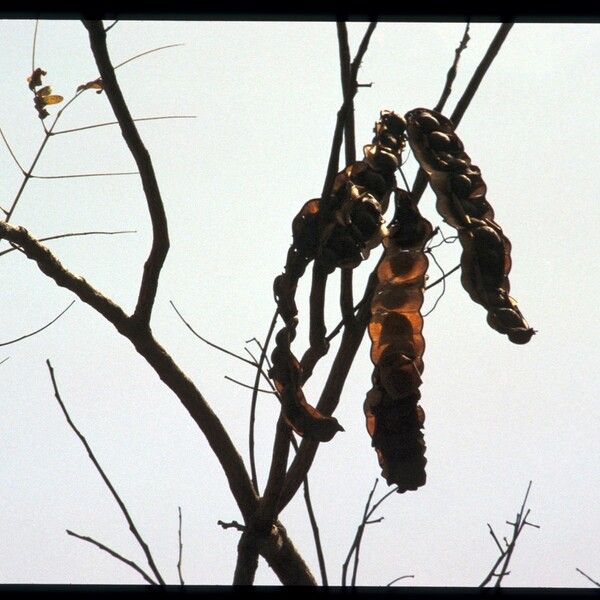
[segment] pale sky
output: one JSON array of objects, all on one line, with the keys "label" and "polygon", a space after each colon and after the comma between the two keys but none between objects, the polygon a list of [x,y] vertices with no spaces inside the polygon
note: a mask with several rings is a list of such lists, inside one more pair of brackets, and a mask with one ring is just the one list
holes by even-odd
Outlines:
[{"label": "pale sky", "polygon": [[[576,567],[600,579],[598,350],[599,108],[600,25],[594,24],[518,24],[513,28],[457,130],[469,155],[482,171],[497,220],[512,243],[511,293],[537,334],[527,346],[516,346],[486,325],[484,308],[471,302],[456,273],[448,278],[446,293],[426,321],[422,405],[426,411],[427,484],[420,490],[390,497],[377,512],[385,521],[368,527],[363,542],[357,584],[379,587],[402,575],[415,575],[397,585],[472,586],[481,583],[498,555],[486,523],[506,536],[531,479],[530,518],[541,529],[526,528],[517,544],[505,586],[590,587]],[[168,303],[171,299],[199,334],[242,355],[246,339],[264,338],[274,310],[271,281],[283,270],[294,216],[305,201],[320,194],[341,95],[335,22],[132,22],[122,21],[109,31],[108,46],[114,64],[161,45],[184,44],[142,57],[116,71],[133,116],[195,115],[197,119],[141,122],[138,129],[152,156],[169,221],[171,249],[163,270],[152,322],[154,334],[189,375],[227,427],[246,463],[250,391],[224,379],[225,375],[252,384],[252,368],[201,343],[187,330]],[[177,506],[183,510],[183,574],[189,584],[229,584],[232,580],[239,534],[216,523],[242,519],[215,457],[188,413],[125,339],[79,299],[61,319],[39,335],[0,350],[2,386],[0,432],[0,583],[144,583],[139,574],[92,546],[66,535],[65,528],[93,537],[142,564],[144,558],[119,511],[56,404],[45,360],[51,359],[64,402],[130,510],[168,583],[177,583]],[[150,224],[139,179],[134,176],[29,181],[12,221],[40,237],[68,232],[131,229],[137,234],[69,238],[48,243],[64,265],[131,311],[150,242]],[[331,585],[337,584],[369,491],[380,472],[365,426],[362,405],[370,384],[369,340],[365,338],[347,380],[336,415],[346,430],[319,448],[309,479]],[[372,139],[372,126],[383,108],[401,112],[436,103],[465,25],[459,23],[384,23],[377,26],[358,77],[363,87],[355,98],[357,151]],[[0,126],[19,161],[28,169],[44,136],[27,87],[35,21],[0,21]],[[74,299],[21,254],[2,255],[2,343],[49,322]],[[117,127],[111,126],[52,137],[34,172],[44,176],[136,170]],[[41,21],[34,64],[44,69],[55,93],[70,98],[78,85],[98,77],[84,26],[78,21]],[[445,114],[450,114],[499,25],[474,22]],[[288,533],[318,579],[318,563],[301,491],[280,516]],[[257,417],[257,463],[261,488],[266,481],[278,406],[272,395],[260,395]],[[106,96],[87,91],[65,112],[59,130],[114,120]],[[1,206],[10,206],[23,178],[5,146],[0,147]],[[299,286],[300,330],[292,348],[301,356],[307,344],[309,275]],[[337,347],[335,343],[305,388],[308,401],[315,404]],[[330,277],[325,316],[329,330],[339,322],[338,274]],[[456,244],[437,250],[436,257],[447,271],[459,261],[460,247]],[[442,224],[429,189],[421,200],[422,212],[436,225]],[[360,297],[373,260],[356,269],[354,293]],[[279,582],[261,558],[256,584],[272,585]],[[351,23],[348,28],[353,56],[367,24]],[[404,167],[411,183],[417,164],[411,156]],[[427,292],[425,310],[432,306],[442,289]],[[375,498],[388,490],[380,479]],[[440,277],[432,263],[429,278]]]}]

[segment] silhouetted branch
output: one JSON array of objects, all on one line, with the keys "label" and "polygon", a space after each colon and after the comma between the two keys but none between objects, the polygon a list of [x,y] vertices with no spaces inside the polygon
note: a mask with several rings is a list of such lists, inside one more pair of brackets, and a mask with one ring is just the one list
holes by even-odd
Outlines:
[{"label": "silhouetted branch", "polygon": [[384,518],[380,517],[376,519],[370,519],[378,507],[391,495],[396,492],[398,488],[396,487],[389,491],[375,503],[371,506],[372,499],[379,480],[377,478],[368,496],[361,523],[359,525],[354,539],[342,568],[342,586],[346,588],[347,570],[353,554],[354,556],[353,572],[351,584],[354,588],[356,584],[357,571],[359,562],[359,555],[361,543],[366,525],[382,522]]},{"label": "silhouetted branch", "polygon": [[38,329],[34,331],[14,339],[7,342],[0,343],[0,347],[10,345],[18,342],[22,340],[33,336],[47,328],[59,319],[63,315],[68,311],[75,302],[74,299],[61,313],[48,323]]},{"label": "silhouetted branch", "polygon": [[[106,33],[101,21],[83,21],[89,33],[90,45],[102,80],[103,86],[116,118],[119,122],[123,137],[138,167],[152,225],[152,246],[144,267],[143,274],[133,318],[141,327],[148,328],[158,285],[159,275],[169,249],[169,239],[167,221],[161,196],[150,156],[139,135],[116,78],[106,45]],[[121,63],[120,66],[152,51],[148,51]]]},{"label": "silhouetted branch", "polygon": [[[346,29],[344,23],[338,23],[338,39],[341,32],[340,51],[341,55],[340,59],[342,83],[346,79],[347,87],[343,88],[343,102],[338,112],[330,153],[327,171],[321,195],[321,210],[319,214],[320,220],[327,213],[328,201],[334,179],[339,167],[340,150],[345,129],[353,109],[353,99],[357,91],[357,75],[362,60],[367,50],[371,36],[376,26],[376,22],[371,22],[368,27],[362,39],[354,59],[347,70],[344,63],[349,57],[344,48],[344,33]],[[324,318],[324,307],[326,283],[328,275],[317,258],[313,264],[312,272],[313,276],[310,297],[310,319],[309,332],[310,346],[302,358],[303,372],[303,377],[308,378],[319,359],[323,357],[328,351],[328,344],[326,340],[326,328]]]},{"label": "silhouetted branch", "polygon": [[[303,489],[306,508],[308,513],[316,549],[320,572],[321,573],[322,585],[326,587],[328,586],[328,581],[324,556],[321,542],[319,529],[318,525],[312,504],[307,476],[304,480],[303,485]],[[295,448],[297,451],[297,445],[294,439]]]},{"label": "silhouetted branch", "polygon": [[91,448],[86,439],[73,422],[61,398],[57,385],[53,369],[49,360],[46,363],[48,367],[56,398],[65,417],[68,424],[80,440],[86,450],[91,461],[114,498],[117,503],[127,522],[130,530],[143,551],[149,566],[157,580],[162,585],[166,585],[157,568],[148,546],[141,536],[132,519],[127,508],[97,460]]},{"label": "silhouetted branch", "polygon": [[[512,537],[510,541],[505,537],[503,538],[506,547],[503,548],[498,539],[491,526],[488,524],[489,531],[500,552],[499,556],[488,574],[479,587],[485,587],[495,576],[496,580],[494,587],[499,588],[504,577],[509,574],[508,567],[516,545],[516,542],[521,532],[526,525],[534,527],[539,529],[539,526],[527,521],[530,510],[525,511],[526,502],[531,488],[532,482],[530,481],[520,510],[517,514],[514,522],[506,522],[513,526],[513,530]],[[496,573],[499,566],[500,572]]]},{"label": "silhouetted branch", "polygon": [[462,51],[466,48],[470,38],[468,34],[470,25],[469,21],[467,21],[465,30],[462,38],[458,46],[455,51],[455,59],[447,74],[446,83],[439,100],[434,109],[434,110],[441,113],[452,90],[452,86],[457,74],[457,67]]},{"label": "silhouetted branch", "polygon": [[126,558],[110,548],[90,537],[81,535],[67,529],[66,534],[90,543],[94,545],[126,564],[139,573],[140,573],[145,580],[152,585],[158,585],[158,583],[154,580],[138,565],[133,561]]}]

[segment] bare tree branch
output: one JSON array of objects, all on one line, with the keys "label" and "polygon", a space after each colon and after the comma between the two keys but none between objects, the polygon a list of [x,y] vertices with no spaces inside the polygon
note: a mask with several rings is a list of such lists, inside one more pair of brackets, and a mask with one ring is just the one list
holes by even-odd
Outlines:
[{"label": "bare tree branch", "polygon": [[66,533],[71,536],[88,542],[94,545],[126,564],[139,573],[140,573],[145,580],[152,585],[158,585],[158,583],[154,580],[138,565],[133,561],[126,558],[110,548],[90,537],[79,534],[67,529]]},{"label": "bare tree branch", "polygon": [[127,508],[114,487],[97,460],[91,448],[86,439],[73,422],[60,395],[51,363],[48,359],[46,363],[48,367],[56,398],[65,417],[68,424],[80,440],[87,452],[90,459],[117,503],[127,522],[130,530],[143,551],[149,566],[158,581],[162,585],[166,585],[157,567],[147,544],[141,536],[131,517]]},{"label": "bare tree branch", "polygon": [[[351,62],[347,28],[346,23],[338,20],[337,25],[341,80],[344,99],[349,98],[352,92],[352,84],[350,80],[350,68]],[[344,135],[346,164],[350,164],[356,160],[355,140],[354,111],[353,101],[351,99],[352,104],[348,110],[348,116],[345,123],[344,130]]]},{"label": "bare tree branch", "polygon": [[[540,527],[527,521],[530,510],[525,511],[526,502],[531,488],[532,482],[530,481],[520,510],[517,514],[514,523],[508,523],[514,527],[510,542],[506,537],[503,537],[507,548],[503,548],[498,539],[491,526],[488,523],[489,532],[500,552],[499,556],[489,572],[479,587],[485,587],[495,576],[496,580],[494,587],[499,588],[504,577],[509,574],[508,567],[516,545],[517,540],[521,532],[526,525],[538,528]],[[496,572],[500,565],[502,565],[499,573]]]},{"label": "bare tree branch", "polygon": [[[347,42],[347,35],[344,23],[338,23],[338,39],[340,39],[340,66],[343,89],[343,102],[338,112],[330,153],[327,171],[321,195],[321,210],[319,214],[320,220],[327,213],[328,201],[335,176],[338,171],[341,145],[348,120],[352,118],[353,106],[353,100],[358,90],[357,77],[361,62],[367,50],[371,36],[376,26],[376,22],[370,22],[359,46],[357,53],[348,70],[345,65],[345,61],[349,60],[349,50],[347,57],[344,46]],[[310,346],[302,358],[303,370],[303,377],[309,377],[316,363],[328,352],[328,344],[326,338],[326,328],[324,320],[324,305],[326,284],[328,275],[317,258],[313,263],[310,302],[310,324],[309,328]],[[348,131],[352,137],[353,124]],[[347,87],[343,86],[346,79]],[[344,43],[344,31],[346,38]]]},{"label": "bare tree branch", "polygon": [[455,59],[447,74],[446,83],[439,100],[434,109],[434,110],[441,113],[452,90],[452,86],[457,74],[457,68],[460,57],[463,50],[466,49],[468,42],[470,38],[468,34],[470,25],[470,21],[467,21],[463,36],[458,46],[455,51]]},{"label": "bare tree branch", "polygon": [[[103,86],[115,115],[120,125],[122,134],[139,170],[152,224],[153,236],[152,246],[147,260],[145,264],[136,307],[132,318],[143,328],[148,328],[158,285],[159,275],[169,249],[169,239],[166,215],[150,156],[141,139],[117,81],[106,45],[106,33],[101,21],[83,21],[89,33],[91,48],[103,82]],[[134,57],[117,66],[120,66],[138,57]]]},{"label": "bare tree branch", "polygon": [[0,343],[0,347],[10,345],[18,342],[22,340],[33,336],[47,328],[59,319],[63,315],[68,311],[75,302],[74,299],[61,313],[48,323],[38,329],[34,331],[14,339],[7,342]]}]

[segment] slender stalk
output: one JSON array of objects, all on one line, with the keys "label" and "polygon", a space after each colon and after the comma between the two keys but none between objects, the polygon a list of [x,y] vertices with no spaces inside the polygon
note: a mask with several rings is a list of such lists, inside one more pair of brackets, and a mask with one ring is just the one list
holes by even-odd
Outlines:
[{"label": "slender stalk", "polygon": [[127,508],[109,479],[100,465],[86,439],[71,419],[66,407],[61,398],[55,377],[53,367],[48,359],[46,363],[48,367],[57,402],[58,402],[68,424],[77,436],[86,450],[90,459],[117,503],[127,522],[130,530],[143,551],[149,566],[155,577],[161,585],[166,585],[157,567],[147,544],[141,536],[131,517]]}]

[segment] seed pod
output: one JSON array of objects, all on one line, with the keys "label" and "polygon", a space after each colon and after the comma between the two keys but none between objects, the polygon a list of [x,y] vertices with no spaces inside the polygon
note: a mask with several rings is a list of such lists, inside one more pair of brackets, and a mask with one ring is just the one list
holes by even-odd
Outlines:
[{"label": "seed pod", "polygon": [[398,189],[395,192],[395,215],[389,226],[390,234],[385,243],[385,254],[377,270],[378,283],[371,304],[371,317],[368,329],[371,342],[371,359],[374,365],[373,387],[367,394],[363,407],[366,418],[367,430],[372,439],[383,474],[389,485],[396,484],[400,493],[416,489],[425,483],[425,445],[422,432],[424,413],[419,405],[421,377],[423,366],[422,357],[425,347],[422,331],[423,321],[420,311],[423,301],[423,291],[428,263],[423,247],[432,234],[431,224],[422,217],[409,193]]},{"label": "seed pod", "polygon": [[[483,306],[488,312],[488,323],[495,329],[507,335],[510,341],[520,344],[528,342],[534,333],[523,317],[514,300],[509,297],[510,285],[508,277],[511,266],[511,243],[494,220],[494,212],[486,197],[487,187],[478,168],[464,151],[463,144],[454,131],[451,121],[440,113],[419,107],[406,114],[408,139],[415,156],[427,174],[437,198],[436,208],[445,221],[457,229],[463,250],[461,258],[462,275],[461,282],[473,300]],[[423,132],[422,122],[432,122],[434,118],[440,126],[426,136]]]}]

